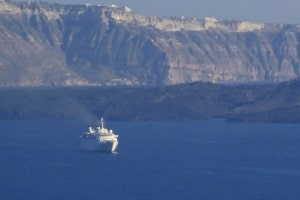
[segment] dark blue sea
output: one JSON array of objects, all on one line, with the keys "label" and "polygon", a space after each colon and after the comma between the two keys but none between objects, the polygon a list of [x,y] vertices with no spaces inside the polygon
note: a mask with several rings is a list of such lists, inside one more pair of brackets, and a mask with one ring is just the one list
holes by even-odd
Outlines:
[{"label": "dark blue sea", "polygon": [[295,200],[300,199],[300,125],[292,124],[248,124],[226,123],[220,120],[210,121],[176,122],[107,122],[106,126],[119,134],[119,144],[118,153],[114,154],[95,152],[86,152],[79,150],[80,134],[86,130],[86,123],[77,121],[0,121],[0,200],[58,200],[62,199],[77,200],[113,200],[117,199],[126,200],[166,200],[170,199],[187,200]]}]

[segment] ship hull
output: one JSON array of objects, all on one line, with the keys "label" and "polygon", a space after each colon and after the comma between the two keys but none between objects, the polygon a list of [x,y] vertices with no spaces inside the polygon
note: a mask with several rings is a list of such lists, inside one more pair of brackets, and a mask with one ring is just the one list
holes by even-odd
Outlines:
[{"label": "ship hull", "polygon": [[81,149],[87,151],[93,151],[110,152],[114,152],[116,150],[118,142],[116,141],[99,141],[94,138],[82,138],[81,143]]}]

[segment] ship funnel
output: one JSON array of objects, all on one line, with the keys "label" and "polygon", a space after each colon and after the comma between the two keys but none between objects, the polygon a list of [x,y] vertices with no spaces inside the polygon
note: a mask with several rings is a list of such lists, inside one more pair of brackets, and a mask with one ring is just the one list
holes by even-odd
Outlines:
[{"label": "ship funnel", "polygon": [[93,128],[91,127],[89,127],[89,131],[90,133],[94,133],[95,132]]}]

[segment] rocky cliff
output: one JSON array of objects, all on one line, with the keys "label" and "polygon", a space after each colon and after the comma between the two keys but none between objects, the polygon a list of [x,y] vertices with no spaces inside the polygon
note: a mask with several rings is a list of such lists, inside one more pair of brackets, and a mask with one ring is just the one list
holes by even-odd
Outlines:
[{"label": "rocky cliff", "polygon": [[176,18],[148,17],[135,13],[128,7],[80,5],[65,5],[42,3],[11,3],[7,1],[0,1],[0,86],[97,85],[168,85],[200,81],[206,81],[220,83],[277,82],[293,79],[299,76],[300,59],[299,55],[300,25],[265,24],[240,21],[227,21],[210,18],[201,19],[180,17]]}]

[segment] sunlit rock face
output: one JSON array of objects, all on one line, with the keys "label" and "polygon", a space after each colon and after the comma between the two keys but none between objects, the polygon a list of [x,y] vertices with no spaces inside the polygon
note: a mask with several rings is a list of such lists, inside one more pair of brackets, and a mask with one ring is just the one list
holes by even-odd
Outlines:
[{"label": "sunlit rock face", "polygon": [[299,53],[300,25],[265,24],[242,21],[231,21],[221,20],[209,17],[203,19],[179,17],[148,17],[134,12],[128,7],[89,5],[64,5],[39,2],[29,3],[13,3],[6,1],[0,1],[0,86],[66,86],[99,85],[112,86],[116,85],[139,86],[168,85],[200,81],[220,83],[277,82],[293,79],[299,77]]}]

